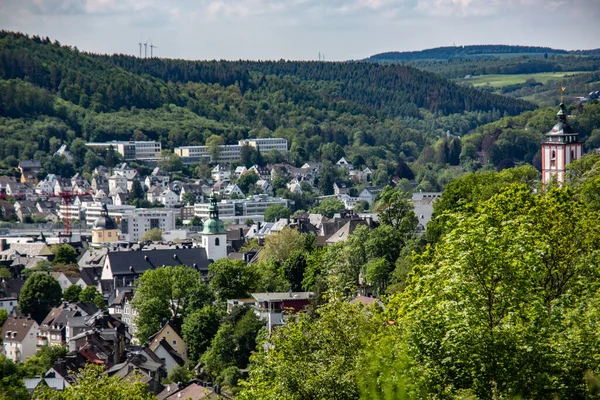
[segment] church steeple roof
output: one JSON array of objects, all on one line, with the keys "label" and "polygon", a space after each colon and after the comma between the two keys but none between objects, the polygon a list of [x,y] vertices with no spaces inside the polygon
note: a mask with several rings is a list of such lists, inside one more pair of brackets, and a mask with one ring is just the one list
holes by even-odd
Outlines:
[{"label": "church steeple roof", "polygon": [[214,194],[211,197],[211,202],[209,206],[209,219],[204,222],[203,234],[221,234],[226,233],[223,222],[219,218],[219,213],[218,209],[217,200]]},{"label": "church steeple roof", "polygon": [[568,122],[568,112],[564,103],[561,102],[559,106],[559,110],[557,113],[557,124],[545,135],[550,138],[554,137],[573,136],[579,135],[574,131]]}]

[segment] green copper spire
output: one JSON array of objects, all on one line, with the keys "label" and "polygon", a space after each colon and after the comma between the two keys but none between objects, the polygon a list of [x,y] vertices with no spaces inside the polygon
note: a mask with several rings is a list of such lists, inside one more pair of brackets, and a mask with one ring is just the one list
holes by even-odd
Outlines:
[{"label": "green copper spire", "polygon": [[209,219],[204,222],[203,234],[222,234],[226,233],[223,222],[219,219],[219,215],[217,203],[217,200],[214,194],[211,197],[211,202],[209,206]]}]

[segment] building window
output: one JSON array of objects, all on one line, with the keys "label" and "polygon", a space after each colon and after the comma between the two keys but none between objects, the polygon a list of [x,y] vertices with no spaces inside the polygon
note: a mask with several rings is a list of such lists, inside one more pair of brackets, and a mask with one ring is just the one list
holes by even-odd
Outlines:
[{"label": "building window", "polygon": [[571,160],[575,160],[575,155],[573,150],[571,150]]},{"label": "building window", "polygon": [[215,246],[219,246],[220,244],[219,238],[215,238]]},{"label": "building window", "polygon": [[175,340],[173,340],[172,343],[173,345],[177,345],[177,341]]}]

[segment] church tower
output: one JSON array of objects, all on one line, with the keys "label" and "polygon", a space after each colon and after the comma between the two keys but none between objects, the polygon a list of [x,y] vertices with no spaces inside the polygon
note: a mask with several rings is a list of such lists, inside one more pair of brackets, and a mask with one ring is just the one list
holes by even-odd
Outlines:
[{"label": "church tower", "polygon": [[583,153],[583,143],[579,141],[578,133],[574,132],[568,123],[567,118],[567,112],[565,104],[561,103],[557,114],[558,122],[546,135],[546,139],[542,144],[542,182],[544,185],[554,179],[560,184],[563,184],[565,180],[565,170],[567,165],[582,157]]},{"label": "church tower", "polygon": [[209,219],[204,222],[204,227],[202,233],[202,245],[206,250],[207,258],[215,261],[219,259],[227,257],[227,237],[223,222],[219,219],[219,215],[216,197],[213,194],[209,208]]}]

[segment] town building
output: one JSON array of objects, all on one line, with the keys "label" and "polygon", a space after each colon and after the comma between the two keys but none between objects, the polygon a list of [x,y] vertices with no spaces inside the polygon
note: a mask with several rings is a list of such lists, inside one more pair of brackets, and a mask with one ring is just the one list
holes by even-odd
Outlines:
[{"label": "town building", "polygon": [[98,142],[87,143],[86,146],[96,149],[107,149],[112,146],[114,150],[121,154],[125,161],[144,160],[155,160],[160,157],[161,149],[161,143],[154,141],[112,141],[100,143]]},{"label": "town building", "polygon": [[2,340],[2,352],[6,357],[14,362],[24,362],[26,358],[35,355],[36,351],[36,343],[39,327],[37,323],[32,319],[28,317],[9,317],[4,323],[1,330]]},{"label": "town building", "polygon": [[262,321],[266,322],[268,330],[271,331],[275,327],[284,324],[287,318],[301,311],[305,310],[314,294],[311,292],[294,292],[293,291],[280,293],[251,293],[252,297],[256,300],[254,307],[255,313]]},{"label": "town building", "polygon": [[217,147],[216,156],[216,160],[211,154],[211,150],[209,146],[184,146],[175,148],[174,152],[181,158],[184,163],[198,162],[202,160],[229,164],[241,160],[241,151],[243,146],[250,146],[256,148],[262,153],[269,153],[272,149],[284,154],[288,152],[287,140],[282,138],[256,138],[250,139],[240,140],[237,145],[221,145]]}]

